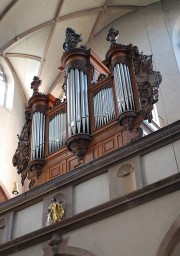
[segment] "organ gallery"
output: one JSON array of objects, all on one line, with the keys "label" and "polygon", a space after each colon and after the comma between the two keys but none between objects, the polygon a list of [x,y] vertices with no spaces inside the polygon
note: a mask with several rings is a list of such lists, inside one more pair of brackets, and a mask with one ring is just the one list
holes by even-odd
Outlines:
[{"label": "organ gallery", "polygon": [[43,84],[39,77],[35,76],[31,84],[31,88],[33,91],[32,97],[29,99],[25,114],[26,116],[25,124],[20,135],[18,135],[18,146],[13,158],[13,165],[17,167],[17,171],[21,176],[21,183],[24,184],[25,179],[29,179],[29,189],[33,188],[52,179],[57,176],[64,174],[80,166],[88,163],[125,145],[132,143],[143,136],[142,124],[144,120],[152,121],[152,116],[153,104],[158,101],[158,87],[161,82],[161,76],[159,72],[153,70],[153,62],[152,57],[139,52],[138,47],[131,44],[127,45],[123,45],[116,42],[120,32],[112,28],[109,31],[106,39],[111,43],[103,61],[96,54],[92,49],[87,49],[86,46],[80,45],[82,40],[81,35],[76,33],[73,29],[67,27],[63,47],[64,51],[59,69],[64,75],[64,83],[62,87],[64,94],[63,98],[56,98],[50,94],[46,95],[41,93],[40,89]]}]

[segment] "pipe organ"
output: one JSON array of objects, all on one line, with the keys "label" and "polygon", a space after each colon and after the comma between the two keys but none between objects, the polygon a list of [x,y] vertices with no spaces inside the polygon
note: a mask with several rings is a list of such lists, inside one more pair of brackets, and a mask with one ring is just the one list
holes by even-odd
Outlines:
[{"label": "pipe organ", "polygon": [[87,75],[82,71],[81,70],[76,68],[76,69],[71,68],[68,72],[67,75],[67,98],[68,120],[68,138],[73,135],[81,133],[85,133],[89,134],[89,115],[88,96]]},{"label": "pipe organ", "polygon": [[18,147],[13,158],[13,165],[17,167],[18,171],[22,178],[22,186],[26,178],[30,180],[29,188],[32,188],[49,180],[72,170],[78,166],[87,163],[123,146],[141,137],[142,133],[141,125],[144,119],[152,120],[152,113],[153,105],[158,99],[158,87],[161,81],[161,76],[159,72],[153,70],[152,60],[152,56],[142,55],[136,46],[131,45],[122,45],[117,43],[119,32],[111,27],[107,36],[107,41],[110,41],[110,47],[103,62],[92,50],[82,46],[78,47],[78,43],[82,41],[81,35],[75,33],[73,29],[67,27],[65,41],[63,46],[64,52],[61,61],[60,70],[65,78],[63,89],[66,96],[65,102],[56,98],[50,94],[46,95],[39,92],[39,88],[41,81],[38,77],[34,77],[31,87],[33,90],[33,95],[29,100],[26,112],[26,122],[19,137]]},{"label": "pipe organ", "polygon": [[38,111],[38,112],[33,113],[32,119],[32,123],[31,136],[32,136],[31,141],[31,160],[39,159],[43,159],[44,157],[44,144],[45,122],[45,114],[42,113]]},{"label": "pipe organ", "polygon": [[51,153],[59,149],[64,146],[65,146],[66,138],[66,113],[60,112],[62,113],[57,113],[51,120],[50,118],[49,124],[49,128],[48,126],[49,132],[49,139],[48,143],[49,145],[48,150],[49,148],[49,153]]},{"label": "pipe organ", "polygon": [[113,97],[113,92],[111,87],[109,88],[104,88],[99,91],[93,98],[94,117],[95,128],[97,129],[98,128],[105,125],[115,119],[115,113]]},{"label": "pipe organ", "polygon": [[129,110],[135,111],[134,94],[133,96],[132,87],[129,71],[129,67],[125,64],[119,63],[117,63],[114,68],[113,73],[114,71],[114,79],[116,95],[118,108],[119,114]]}]

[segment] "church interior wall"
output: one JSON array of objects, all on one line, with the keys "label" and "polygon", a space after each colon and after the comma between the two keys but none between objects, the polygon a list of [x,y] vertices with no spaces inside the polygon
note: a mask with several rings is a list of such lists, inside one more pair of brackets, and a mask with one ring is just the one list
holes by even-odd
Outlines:
[{"label": "church interior wall", "polygon": [[12,101],[12,109],[8,109],[4,107],[0,107],[0,115],[1,119],[0,126],[0,144],[1,152],[0,156],[1,168],[1,173],[0,180],[3,185],[6,189],[9,198],[13,196],[12,194],[13,182],[15,181],[19,183],[19,191],[20,193],[24,192],[24,187],[21,186],[20,177],[17,173],[16,169],[12,164],[12,158],[16,149],[18,141],[17,134],[19,134],[24,124],[24,120],[25,102],[24,98],[22,95],[21,86],[18,80],[14,75],[14,78],[12,74],[9,70],[11,80],[14,82],[8,86],[14,86],[13,94],[11,99]]},{"label": "church interior wall", "polygon": [[[46,226],[47,218],[47,209],[53,196],[60,198],[63,202],[63,206],[65,209],[65,219],[85,211],[114,199],[121,197],[125,197],[128,194],[160,180],[178,173],[178,170],[174,158],[175,157],[172,151],[172,144],[168,144],[148,153],[121,160],[109,166],[104,166],[102,174],[97,174],[92,178],[88,177],[82,182],[77,180],[74,185],[70,181],[64,189],[60,184],[59,188],[45,196],[41,197],[35,201],[30,201],[28,207],[26,204],[22,204],[20,208],[12,211],[6,216],[4,214],[3,218],[12,220],[8,223],[7,228],[12,230],[11,237],[14,239],[39,229],[42,227]],[[174,143],[176,149],[180,147],[180,140],[176,140]],[[10,238],[9,236],[5,237],[3,236],[3,240],[8,241]],[[26,200],[26,195],[25,193],[21,199]],[[180,160],[177,154],[177,160],[179,163]],[[167,158],[163,158],[165,154]],[[32,221],[26,221],[30,219]]]},{"label": "church interior wall", "polygon": [[[43,202],[41,201],[37,203],[23,209],[19,211],[15,212],[14,218],[13,229],[12,237],[13,239],[28,233],[38,229],[42,227],[42,223],[43,207]],[[27,220],[31,220],[32,221],[27,221]]]},{"label": "church interior wall", "polygon": [[[128,256],[134,255],[141,256],[156,256],[156,254],[163,238],[168,231],[170,227],[179,214],[180,210],[180,207],[177,201],[180,195],[179,191],[178,191],[157,199],[127,211],[115,215],[97,222],[75,230],[63,235],[63,239],[69,238],[68,246],[77,247],[87,250],[98,256],[110,256],[108,255],[116,256],[120,254]],[[44,242],[21,251],[11,254],[12,256],[23,255],[29,256],[36,253],[36,255],[43,256],[43,248],[48,242]]]},{"label": "church interior wall", "polygon": [[[126,198],[127,194],[135,191],[179,172],[180,164],[180,139],[154,148],[146,152],[141,152],[119,160],[103,169],[100,174],[90,176],[74,183],[69,182],[61,189],[61,184],[47,195],[41,195],[38,199],[16,209],[12,209],[6,213],[1,215],[8,223],[4,229],[0,229],[0,242],[3,243],[46,227],[47,210],[51,197],[59,193],[64,194],[65,219],[84,212],[114,199],[121,198]],[[120,31],[120,37],[117,43],[137,45],[144,54],[153,54],[155,70],[160,71],[163,79],[159,91],[159,99],[157,107],[161,128],[179,119],[180,103],[179,99],[180,91],[180,59],[177,57],[179,53],[177,45],[179,41],[175,36],[179,19],[179,0],[168,1],[164,0],[125,15],[114,21],[94,37],[96,38],[87,44],[104,59],[104,53],[110,46],[105,40],[108,28],[115,27]],[[84,226],[63,234],[64,239],[69,238],[68,246],[77,247],[87,250],[98,256],[115,256],[119,255],[128,256],[156,256],[159,247],[163,238],[180,212],[179,196],[180,192],[177,191],[140,205],[120,213]],[[23,188],[20,184],[21,178],[16,169],[12,164],[12,158],[18,143],[17,135],[21,130],[24,124],[25,99],[22,95],[20,81],[14,76],[14,97],[12,111],[0,107],[0,114],[2,122],[0,123],[1,173],[0,181],[6,189],[9,199],[12,195],[12,183],[16,180],[19,184],[19,193],[26,198],[26,194],[21,194],[28,189],[26,183]],[[17,256],[44,255],[43,248],[49,241],[45,241],[14,253],[10,255]],[[132,170],[122,173],[122,166],[130,166]],[[179,255],[179,246],[173,256]]]}]

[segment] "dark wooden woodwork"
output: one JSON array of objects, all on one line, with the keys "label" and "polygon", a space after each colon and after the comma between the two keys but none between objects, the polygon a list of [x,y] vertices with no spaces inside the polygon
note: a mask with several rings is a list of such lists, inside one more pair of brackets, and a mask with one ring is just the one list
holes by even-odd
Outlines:
[{"label": "dark wooden woodwork", "polygon": [[[43,177],[43,182],[41,179],[41,185],[20,195],[1,204],[0,210],[0,214],[5,213],[11,211],[17,211],[33,204],[37,202],[42,200],[46,195],[54,193],[64,188],[69,186],[73,186],[81,183],[89,179],[97,176],[101,174],[106,172],[108,168],[112,167],[112,166],[121,162],[128,161],[129,159],[138,155],[140,156],[148,153],[171,143],[175,141],[180,139],[180,121],[175,122],[159,130],[129,144],[112,151],[102,156],[102,149],[101,145],[97,145],[99,154],[101,155],[101,157],[97,157],[96,159],[78,167],[69,172],[65,171],[66,165],[66,161],[63,160],[66,155],[68,151],[65,147],[58,151],[46,157],[47,165],[43,170],[42,174],[39,178]],[[50,173],[52,171],[56,172],[54,179],[52,179]],[[75,156],[70,159],[73,161],[77,158]],[[57,169],[62,171],[57,175]]]},{"label": "dark wooden woodwork", "polygon": [[[28,103],[28,106],[32,114],[37,111],[46,115],[45,134],[45,155],[44,159],[37,159],[28,162],[28,168],[24,168],[26,171],[26,175],[30,181],[30,187],[32,188],[44,183],[57,176],[71,171],[80,165],[88,163],[120,148],[142,137],[142,130],[140,126],[145,118],[151,121],[152,115],[153,104],[157,101],[158,95],[157,89],[161,80],[159,72],[153,71],[152,64],[152,60],[151,56],[147,56],[140,54],[137,47],[130,44],[126,46],[117,43],[118,32],[114,29],[110,29],[107,39],[111,42],[110,48],[106,54],[104,62],[92,50],[82,46],[78,48],[77,46],[81,39],[81,35],[77,34],[70,27],[66,31],[66,37],[64,45],[65,52],[61,59],[61,65],[59,69],[65,74],[65,79],[63,87],[66,93],[66,86],[67,74],[70,69],[78,69],[87,75],[88,85],[88,98],[90,121],[90,133],[78,133],[70,137],[66,136],[66,145],[51,153],[48,151],[49,135],[49,123],[53,117],[60,113],[67,113],[67,104],[49,94],[46,95],[39,92],[39,88],[41,81],[38,77],[34,77],[31,87],[33,90],[33,94]],[[114,66],[118,63],[123,63],[128,66],[130,75],[135,106],[135,110],[127,110],[120,113],[118,110],[113,70]],[[115,118],[98,128],[94,125],[94,107],[93,103],[94,97],[99,91],[112,87],[113,98],[115,110]]]}]

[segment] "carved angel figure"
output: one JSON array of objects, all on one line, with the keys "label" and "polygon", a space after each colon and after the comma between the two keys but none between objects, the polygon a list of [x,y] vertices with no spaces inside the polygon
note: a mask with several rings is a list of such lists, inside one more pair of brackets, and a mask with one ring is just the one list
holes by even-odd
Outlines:
[{"label": "carved angel figure", "polygon": [[64,210],[62,206],[59,202],[56,202],[56,199],[53,197],[51,200],[51,202],[48,208],[48,212],[46,225],[52,224],[53,223],[60,222],[62,219],[64,214]]}]

